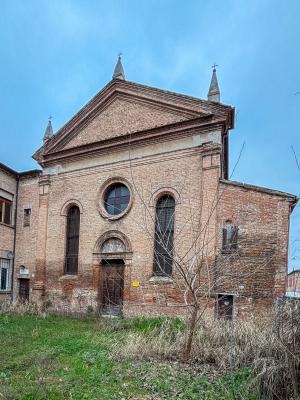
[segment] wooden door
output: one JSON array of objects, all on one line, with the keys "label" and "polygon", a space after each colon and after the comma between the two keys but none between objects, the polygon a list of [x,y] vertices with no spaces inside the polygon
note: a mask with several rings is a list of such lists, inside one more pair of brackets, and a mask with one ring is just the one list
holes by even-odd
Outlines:
[{"label": "wooden door", "polygon": [[19,279],[19,296],[20,300],[25,301],[29,301],[29,279]]},{"label": "wooden door", "polygon": [[233,317],[233,295],[218,294],[218,301],[217,308],[218,318],[222,318],[224,319],[231,320]]},{"label": "wooden door", "polygon": [[122,309],[123,300],[124,284],[124,263],[116,261],[107,261],[103,263],[102,272],[102,300],[103,312],[111,314],[119,314]]}]

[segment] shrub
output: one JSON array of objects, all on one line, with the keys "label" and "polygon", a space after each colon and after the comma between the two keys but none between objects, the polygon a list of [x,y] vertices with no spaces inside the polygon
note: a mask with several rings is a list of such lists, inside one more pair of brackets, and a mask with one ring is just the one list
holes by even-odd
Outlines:
[{"label": "shrub", "polygon": [[[252,390],[257,393],[258,398],[277,399],[299,399],[300,371],[300,309],[299,304],[286,301],[276,307],[276,316],[273,326],[270,322],[206,320],[198,324],[193,343],[189,363],[194,365],[208,364],[212,365],[223,374],[248,368],[251,372],[251,380]],[[187,329],[175,329],[169,322],[165,321],[155,326],[146,335],[142,332],[134,331],[129,333],[125,342],[120,347],[116,342],[113,348],[113,357],[132,357],[139,360],[150,359],[183,361],[180,358],[186,341]]]},{"label": "shrub", "polygon": [[38,305],[37,303],[31,302],[17,301],[13,302],[9,301],[2,301],[4,302],[0,302],[0,314],[11,314],[26,315],[24,314],[37,315],[43,317],[46,315],[45,312],[44,305]]}]

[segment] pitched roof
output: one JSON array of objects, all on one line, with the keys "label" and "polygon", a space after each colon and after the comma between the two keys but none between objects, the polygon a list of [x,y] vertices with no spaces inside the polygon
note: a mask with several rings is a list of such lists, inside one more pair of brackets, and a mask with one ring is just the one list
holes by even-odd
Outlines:
[{"label": "pitched roof", "polygon": [[298,269],[294,269],[288,273],[288,275],[299,274],[300,274],[300,268],[296,268]]},{"label": "pitched roof", "polygon": [[20,177],[28,175],[38,175],[42,173],[42,171],[38,169],[29,170],[21,172],[18,172],[15,170],[0,162],[0,169],[1,169],[17,177]]},{"label": "pitched roof", "polygon": [[276,190],[263,187],[234,181],[232,181],[224,179],[220,179],[221,183],[240,187],[248,190],[252,190],[262,192],[267,194],[272,195],[278,196],[290,199],[292,203],[296,204],[298,202],[299,198],[295,195],[288,193]]},{"label": "pitched roof", "polygon": [[[81,130],[97,116],[99,112],[117,99],[121,98],[130,101],[134,100],[153,108],[167,111],[171,113],[184,116],[184,119],[192,121],[198,118],[208,117],[224,125],[224,131],[233,128],[234,112],[234,108],[224,104],[211,102],[193,97],[143,85],[119,79],[113,79],[99,92],[53,136],[34,154],[34,158],[41,163],[44,156],[62,149],[62,145],[68,142],[81,128]],[[131,132],[132,135],[144,129],[139,129],[135,132]],[[154,123],[156,118],[152,118]],[[105,140],[100,137],[100,141]]]}]

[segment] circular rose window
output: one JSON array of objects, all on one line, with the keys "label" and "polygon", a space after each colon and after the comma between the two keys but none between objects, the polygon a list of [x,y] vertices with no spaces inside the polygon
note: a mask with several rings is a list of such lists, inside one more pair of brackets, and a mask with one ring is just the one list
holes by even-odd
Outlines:
[{"label": "circular rose window", "polygon": [[113,216],[118,215],[124,212],[127,208],[129,204],[130,200],[130,194],[129,190],[125,184],[121,183],[114,183],[107,188],[104,195],[104,206],[107,213]]}]

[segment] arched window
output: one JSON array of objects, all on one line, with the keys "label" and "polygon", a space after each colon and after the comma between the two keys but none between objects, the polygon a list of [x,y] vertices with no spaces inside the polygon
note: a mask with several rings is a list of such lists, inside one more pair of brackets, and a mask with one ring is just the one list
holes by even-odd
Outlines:
[{"label": "arched window", "polygon": [[65,270],[65,274],[77,274],[78,270],[78,262],[79,240],[80,216],[80,209],[76,206],[72,206],[68,211],[67,217],[66,240],[66,251]]},{"label": "arched window", "polygon": [[165,195],[159,199],[156,206],[155,229],[154,252],[154,265],[153,269],[155,275],[167,276],[171,276],[172,272],[173,252],[174,230],[175,205],[175,201],[173,197],[169,195]]},{"label": "arched window", "polygon": [[233,224],[231,220],[227,220],[224,225],[223,230],[223,240],[222,249],[226,251],[228,251],[237,250],[238,246],[238,227]]}]

